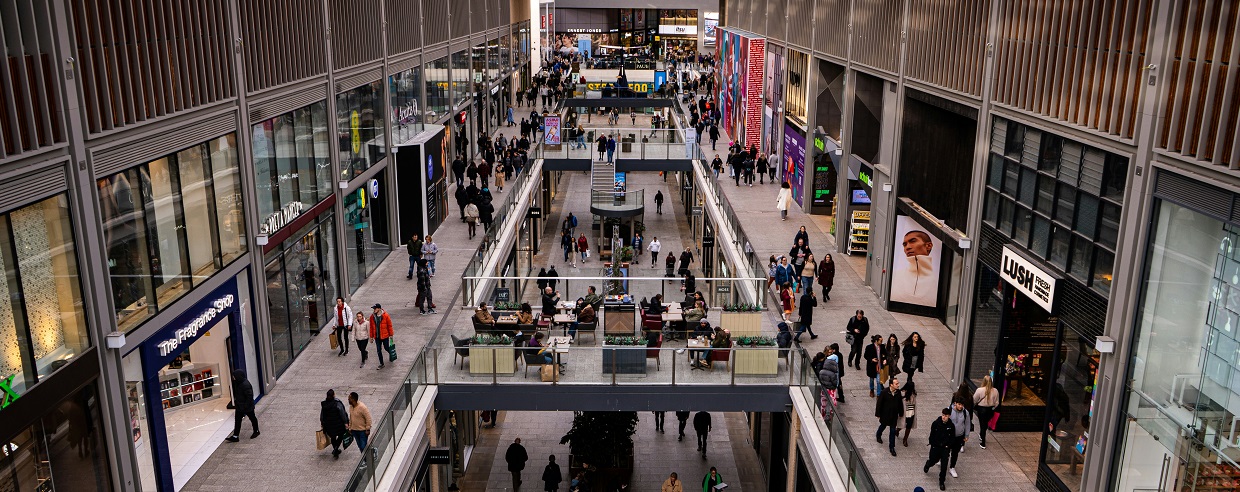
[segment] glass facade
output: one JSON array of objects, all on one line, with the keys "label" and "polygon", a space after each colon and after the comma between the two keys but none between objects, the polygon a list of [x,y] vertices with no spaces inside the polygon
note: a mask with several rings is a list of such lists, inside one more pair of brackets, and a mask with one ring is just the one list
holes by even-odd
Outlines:
[{"label": "glass facade", "polygon": [[329,134],[326,101],[321,101],[252,125],[252,152],[256,175],[257,199],[261,229],[258,233],[273,234],[290,214],[282,213],[286,208],[300,213],[332,194],[331,163],[329,145]]},{"label": "glass facade", "polygon": [[1236,465],[1237,423],[1240,419],[1240,267],[1240,228],[1167,201],[1156,201],[1141,283],[1141,294],[1128,378],[1127,393],[1114,467],[1114,491],[1162,490],[1175,484],[1175,490],[1235,490],[1240,487],[1240,466]]},{"label": "glass facade", "polygon": [[0,296],[9,301],[0,303],[0,382],[12,378],[8,383],[15,392],[22,393],[88,348],[90,343],[84,312],[68,199],[64,194],[0,215],[0,270],[5,273],[0,285]]},{"label": "glass facade", "polygon": [[7,444],[0,455],[0,490],[49,492],[62,491],[84,492],[113,490],[111,482],[108,449],[103,433],[105,427],[101,416],[99,396],[92,382],[80,391],[50,408],[42,419],[23,429],[8,429],[0,436]]},{"label": "glass facade", "polygon": [[453,106],[465,101],[470,95],[472,91],[472,79],[470,57],[468,50],[461,50],[451,54],[451,78],[452,82],[451,86],[452,102]]},{"label": "glass facade", "polygon": [[393,144],[400,144],[408,141],[424,130],[425,126],[422,122],[422,116],[423,106],[420,101],[423,88],[422,68],[419,64],[414,67],[389,77],[389,88],[393,137]]},{"label": "glass facade", "polygon": [[368,194],[365,186],[346,194],[344,200],[345,226],[348,230],[345,239],[346,252],[350,275],[349,292],[353,294],[378,267],[391,251],[389,236],[388,216],[384,199],[388,191],[383,178],[378,179],[379,198],[373,198]]},{"label": "glass facade", "polygon": [[425,102],[427,110],[424,122],[428,124],[434,123],[439,118],[450,111],[452,106],[449,88],[449,70],[448,57],[444,56],[432,61],[425,66]]},{"label": "glass facade", "polygon": [[379,80],[336,95],[337,127],[339,139],[341,178],[349,181],[386,157],[386,132],[383,117],[386,110],[383,98],[383,82]]},{"label": "glass facade", "polygon": [[309,343],[326,322],[335,297],[339,294],[335,281],[338,272],[335,261],[336,248],[332,214],[324,214],[315,221],[305,226],[282,244],[280,250],[269,252],[266,257],[265,282],[267,289],[274,364],[277,374],[282,373],[292,361]]},{"label": "glass facade", "polygon": [[[240,191],[239,171],[235,135],[228,134],[97,181],[118,330],[128,331],[173,302],[244,253],[248,247]],[[192,241],[186,231],[194,231]]]}]

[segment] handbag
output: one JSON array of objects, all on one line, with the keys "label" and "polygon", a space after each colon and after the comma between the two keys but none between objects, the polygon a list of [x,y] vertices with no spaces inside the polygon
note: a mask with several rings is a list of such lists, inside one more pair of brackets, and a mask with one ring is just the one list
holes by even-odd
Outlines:
[{"label": "handbag", "polygon": [[317,450],[322,450],[326,448],[330,443],[329,439],[323,430],[317,430],[316,433],[316,446]]},{"label": "handbag", "polygon": [[556,366],[552,364],[543,364],[540,369],[540,374],[542,382],[553,382],[558,381],[558,370]]},{"label": "handbag", "polygon": [[354,439],[351,433],[347,433],[342,440],[341,449],[346,449],[353,443]]},{"label": "handbag", "polygon": [[987,424],[988,428],[992,431],[996,430],[997,424],[1001,413],[996,410],[992,414],[992,415]]},{"label": "handbag", "polygon": [[854,345],[855,338],[854,334],[850,333],[847,333],[845,337],[846,344],[850,345]]},{"label": "handbag", "polygon": [[388,353],[389,357],[389,362],[394,362],[397,358],[396,344],[395,344],[394,340],[389,340],[387,348]]},{"label": "handbag", "polygon": [[334,331],[329,337],[329,342],[331,350],[339,350],[339,342],[337,337]]},{"label": "handbag", "polygon": [[905,418],[913,418],[915,415],[915,404],[908,403],[905,410],[904,414]]}]

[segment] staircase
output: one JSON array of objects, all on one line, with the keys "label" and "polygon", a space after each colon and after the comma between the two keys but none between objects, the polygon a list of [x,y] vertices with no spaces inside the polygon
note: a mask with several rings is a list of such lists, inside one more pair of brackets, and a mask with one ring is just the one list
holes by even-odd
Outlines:
[{"label": "staircase", "polygon": [[613,163],[601,162],[592,162],[591,181],[591,189],[599,191],[612,191],[615,183],[615,167]]}]

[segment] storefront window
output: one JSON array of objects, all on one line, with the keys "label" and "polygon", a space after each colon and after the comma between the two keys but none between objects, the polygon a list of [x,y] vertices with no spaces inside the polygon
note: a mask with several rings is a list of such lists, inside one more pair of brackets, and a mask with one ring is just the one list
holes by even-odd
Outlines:
[{"label": "storefront window", "polygon": [[430,124],[435,122],[440,117],[450,111],[451,105],[451,99],[449,89],[449,71],[448,58],[445,56],[428,63],[425,68],[425,92],[427,111],[424,123]]},{"label": "storefront window", "polygon": [[86,326],[67,197],[60,195],[0,216],[0,269],[6,273],[0,284],[0,296],[10,301],[0,303],[0,381],[12,377],[9,386],[20,394],[91,346]]},{"label": "storefront window", "polygon": [[[118,327],[126,332],[201,283],[241,255],[247,249],[245,225],[240,197],[235,136],[229,134],[97,181]],[[191,239],[186,231],[195,231]]]},{"label": "storefront window", "polygon": [[261,228],[260,233],[272,234],[290,218],[311,207],[332,193],[328,137],[326,101],[322,101],[252,125],[252,153],[255,167],[257,195]]},{"label": "storefront window", "polygon": [[395,144],[400,144],[411,140],[414,136],[423,131],[425,127],[422,123],[422,117],[421,92],[423,88],[422,71],[421,65],[414,67],[389,77],[389,90],[391,102],[391,109],[393,140]]},{"label": "storefront window", "polygon": [[374,198],[367,194],[366,186],[345,195],[344,200],[346,230],[351,231],[346,234],[346,252],[351,276],[349,286],[350,293],[356,292],[369,276],[379,265],[391,251],[388,237],[389,233],[386,206],[382,198],[387,192],[381,178],[377,186],[380,192],[380,198]]},{"label": "storefront window", "polygon": [[334,259],[336,246],[331,214],[325,214],[295,233],[281,245],[281,250],[267,254],[268,261],[265,271],[268,293],[274,364],[278,373],[282,373],[327,321],[330,308],[339,292],[335,282],[338,270]]},{"label": "storefront window", "polygon": [[46,416],[29,427],[19,430],[12,436],[0,435],[7,444],[0,455],[0,490],[49,492],[60,491],[112,491],[107,443],[103,435],[104,424],[100,414],[99,398],[93,382],[71,397],[48,409]]},{"label": "storefront window", "polygon": [[[1119,446],[1115,467],[1116,491],[1162,490],[1162,484],[1180,484],[1186,490],[1233,490],[1240,479],[1240,470],[1225,449],[1236,447],[1234,434],[1240,396],[1240,342],[1237,333],[1240,323],[1240,227],[1224,223],[1170,202],[1156,202],[1146,261],[1143,288],[1130,369],[1125,421],[1121,430],[1123,444]],[[1163,458],[1169,458],[1173,465],[1166,468]]]},{"label": "storefront window", "polygon": [[807,72],[809,65],[809,55],[791,49],[788,53],[788,72],[787,89],[785,93],[785,115],[804,126],[807,116],[808,81]]},{"label": "storefront window", "polygon": [[383,88],[382,81],[376,81],[346,92],[338,94],[336,104],[342,179],[350,180],[386,157],[385,127],[382,116],[384,113]]},{"label": "storefront window", "polygon": [[465,50],[460,50],[451,55],[452,104],[454,106],[466,100],[471,95],[472,78],[469,53]]},{"label": "storefront window", "polygon": [[1054,374],[1048,402],[1050,418],[1044,431],[1044,443],[1042,461],[1070,491],[1080,491],[1081,469],[1088,446],[1093,407],[1093,398],[1100,355],[1088,341],[1071,329],[1063,329]]}]

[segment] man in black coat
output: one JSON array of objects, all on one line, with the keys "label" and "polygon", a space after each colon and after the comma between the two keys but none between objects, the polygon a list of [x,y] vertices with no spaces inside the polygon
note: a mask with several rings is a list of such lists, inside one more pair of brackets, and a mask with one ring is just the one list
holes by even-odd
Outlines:
[{"label": "man in black coat", "polygon": [[882,433],[884,429],[889,429],[889,437],[888,442],[891,455],[896,456],[895,444],[900,422],[903,417],[904,409],[902,393],[899,389],[899,381],[894,377],[890,380],[890,385],[881,392],[876,400],[875,415],[879,420],[879,426],[875,434],[877,442],[882,443]]},{"label": "man in black coat", "polygon": [[848,365],[852,366],[859,370],[861,369],[860,365],[863,353],[862,348],[866,342],[866,338],[870,329],[868,321],[864,314],[864,310],[857,310],[855,316],[850,318],[845,331],[852,336],[852,340],[848,357]]},{"label": "man in black coat", "polygon": [[545,486],[545,491],[558,491],[559,484],[562,482],[562,475],[560,467],[555,461],[555,455],[549,455],[549,463],[545,468],[542,476]]},{"label": "man in black coat", "polygon": [[685,429],[687,425],[690,415],[690,411],[677,411],[676,414],[679,424],[679,429],[678,441],[683,441],[683,437],[685,437]]},{"label": "man in black coat", "polygon": [[458,185],[454,194],[459,209],[460,215],[461,220],[464,221],[464,208],[468,203],[468,196],[466,192],[465,188]]},{"label": "man in black coat", "polygon": [[466,168],[465,161],[458,155],[453,161],[451,168],[455,179],[455,183],[459,186],[463,185]]},{"label": "man in black coat", "polygon": [[805,288],[799,302],[798,311],[800,318],[800,326],[793,340],[799,344],[802,333],[808,331],[812,340],[819,337],[812,332],[813,310],[818,304],[812,288]]},{"label": "man in black coat", "polygon": [[693,424],[697,435],[698,445],[698,450],[701,451],[703,459],[706,459],[707,438],[711,428],[711,417],[709,413],[704,411],[700,411],[695,414]]},{"label": "man in black coat", "polygon": [[341,443],[348,432],[347,428],[349,421],[348,413],[341,401],[335,397],[334,389],[328,389],[325,400],[321,402],[320,421],[322,430],[329,438],[333,449],[332,454],[334,458],[338,459],[341,452]]},{"label": "man in black coat", "polygon": [[521,444],[521,438],[516,438],[506,451],[505,458],[509,470],[512,474],[513,486],[514,491],[519,490],[521,483],[521,473],[525,466],[528,456],[525,449]]},{"label": "man in black coat", "polygon": [[939,479],[939,490],[945,490],[945,480],[948,463],[948,458],[952,444],[956,434],[955,427],[950,418],[951,408],[943,408],[941,417],[933,422],[929,435],[929,458],[923,467],[923,473],[928,473],[929,469],[936,464],[940,464]]},{"label": "man in black coat", "polygon": [[259,428],[255,413],[254,400],[254,394],[252,386],[246,378],[245,372],[241,370],[234,370],[232,374],[232,390],[233,406],[235,410],[235,424],[233,432],[226,440],[230,442],[238,442],[243,418],[248,417],[253,429],[251,439],[257,438],[260,434]]}]

